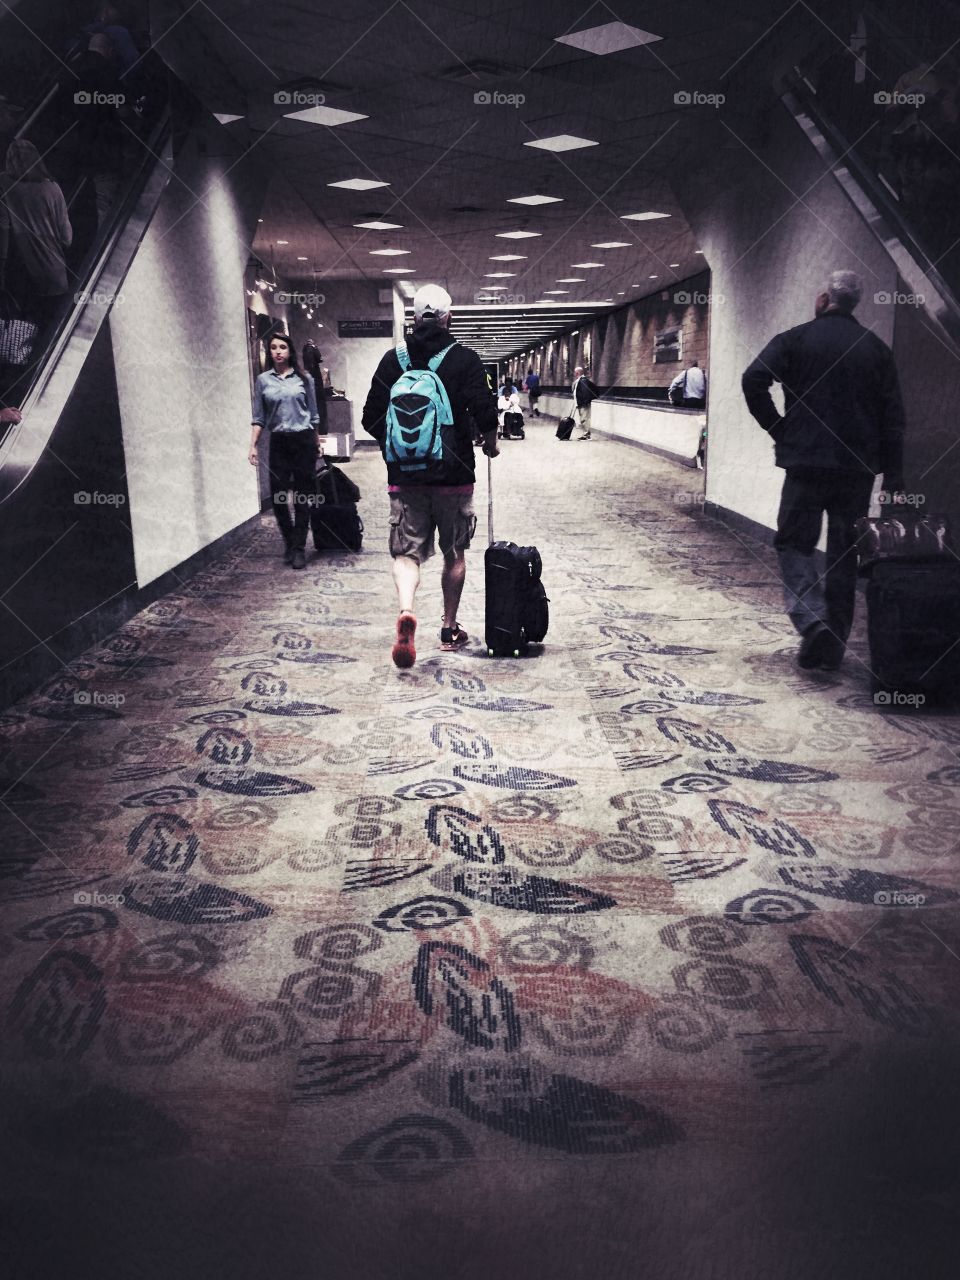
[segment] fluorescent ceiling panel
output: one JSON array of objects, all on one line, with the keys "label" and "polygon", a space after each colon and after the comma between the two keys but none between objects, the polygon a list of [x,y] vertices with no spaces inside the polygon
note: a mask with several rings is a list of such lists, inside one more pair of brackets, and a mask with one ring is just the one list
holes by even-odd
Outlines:
[{"label": "fluorescent ceiling panel", "polygon": [[597,55],[605,55],[659,41],[662,37],[619,21],[611,22],[555,38],[555,42],[566,44]]},{"label": "fluorescent ceiling panel", "polygon": [[383,221],[369,221],[352,224],[356,227],[373,230],[379,230],[402,229],[402,224],[395,224]]},{"label": "fluorescent ceiling panel", "polygon": [[494,255],[489,258],[490,261],[503,262],[525,260],[528,255],[510,254],[504,254],[500,255]]},{"label": "fluorescent ceiling panel", "polygon": [[366,115],[337,109],[320,105],[292,113],[284,113],[286,118],[331,127],[335,127],[358,120],[370,118]]},{"label": "fluorescent ceiling panel", "polygon": [[383,248],[385,249],[372,250],[368,252],[374,256],[398,256],[408,254],[412,251],[390,248]]},{"label": "fluorescent ceiling panel", "polygon": [[589,246],[603,249],[612,249],[624,247],[631,247],[630,242],[597,242],[599,243],[594,243]]},{"label": "fluorescent ceiling panel", "polygon": [[561,152],[599,145],[598,142],[573,135],[561,134],[550,137],[526,142],[523,145],[553,152]]},{"label": "fluorescent ceiling panel", "polygon": [[353,178],[329,183],[327,185],[331,187],[360,191],[364,191],[389,185],[389,183],[383,181],[360,178]]},{"label": "fluorescent ceiling panel", "polygon": [[604,263],[590,262],[583,262],[579,263],[571,264],[575,269],[592,269],[601,268],[605,265]]},{"label": "fluorescent ceiling panel", "polygon": [[243,115],[224,113],[214,113],[215,118],[220,124],[224,125],[243,119]]},{"label": "fluorescent ceiling panel", "polygon": [[509,198],[507,202],[533,206],[557,202],[562,202],[562,198],[546,196],[547,195],[531,195],[523,197]]},{"label": "fluorescent ceiling panel", "polygon": [[497,238],[520,239],[541,237],[543,233],[527,231],[512,231],[504,233],[496,233]]},{"label": "fluorescent ceiling panel", "polygon": [[623,220],[645,221],[662,219],[671,217],[672,215],[667,213],[652,211],[645,211],[621,216]]}]

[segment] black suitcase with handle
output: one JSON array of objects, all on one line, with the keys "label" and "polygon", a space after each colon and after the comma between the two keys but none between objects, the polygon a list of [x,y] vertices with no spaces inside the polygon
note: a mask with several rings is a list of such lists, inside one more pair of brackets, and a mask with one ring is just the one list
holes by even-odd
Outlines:
[{"label": "black suitcase with handle", "polygon": [[559,420],[558,426],[556,432],[556,438],[565,441],[570,439],[575,424],[573,417],[564,417]]},{"label": "black suitcase with handle", "polygon": [[908,706],[918,692],[936,697],[954,694],[960,684],[960,562],[951,549],[949,524],[944,516],[922,516],[905,511],[879,519],[863,518],[856,523],[861,574],[866,577],[867,622],[871,675],[878,705],[894,705],[901,695]]},{"label": "black suitcase with handle", "polygon": [[522,656],[531,643],[542,643],[548,629],[549,621],[548,599],[541,579],[542,561],[537,548],[493,539],[491,465],[488,458],[488,546],[485,553],[485,641],[489,656]]},{"label": "black suitcase with handle", "polygon": [[316,550],[344,550],[358,553],[362,548],[363,524],[357,510],[357,502],[360,498],[360,489],[338,467],[327,464],[317,471],[315,503],[310,510],[312,536]]}]

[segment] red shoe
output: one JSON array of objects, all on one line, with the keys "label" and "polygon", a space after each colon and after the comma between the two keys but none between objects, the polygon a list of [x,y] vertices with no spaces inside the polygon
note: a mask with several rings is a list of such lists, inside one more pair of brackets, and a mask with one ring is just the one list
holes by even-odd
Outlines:
[{"label": "red shoe", "polygon": [[400,614],[397,621],[397,638],[392,649],[392,659],[397,668],[408,669],[414,665],[416,657],[414,640],[417,624],[417,618],[410,612],[405,612]]}]

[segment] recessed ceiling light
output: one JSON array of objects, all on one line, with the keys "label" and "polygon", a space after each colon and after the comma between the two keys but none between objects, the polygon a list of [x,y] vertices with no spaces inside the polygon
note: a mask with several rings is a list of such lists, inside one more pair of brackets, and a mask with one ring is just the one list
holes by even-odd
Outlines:
[{"label": "recessed ceiling light", "polygon": [[540,237],[543,233],[527,231],[512,231],[504,233],[496,233],[497,238],[519,239]]},{"label": "recessed ceiling light", "polygon": [[604,55],[659,41],[662,37],[618,21],[613,21],[608,23],[555,38],[555,42],[566,44],[597,55]]},{"label": "recessed ceiling light", "polygon": [[352,224],[356,227],[374,230],[379,230],[402,229],[402,224],[395,224],[383,221],[369,221]]},{"label": "recessed ceiling light", "polygon": [[625,291],[618,291],[618,296],[623,296],[625,295]]},{"label": "recessed ceiling light", "polygon": [[284,113],[284,117],[329,127],[336,127],[340,125],[358,120],[370,118],[366,115],[337,109],[325,106],[319,105],[291,113]]},{"label": "recessed ceiling light", "polygon": [[359,191],[364,191],[390,185],[388,182],[361,178],[352,178],[328,183],[327,186]]},{"label": "recessed ceiling light", "polygon": [[699,250],[695,250],[695,254],[703,256],[704,252],[705,251]]},{"label": "recessed ceiling light", "polygon": [[651,274],[648,278],[652,280],[655,279],[659,278],[657,274]]},{"label": "recessed ceiling light", "polygon": [[568,277],[566,278],[557,278],[557,283],[567,283],[584,282],[586,278],[578,277]]},{"label": "recessed ceiling light", "polygon": [[594,262],[582,262],[580,263],[570,264],[577,269],[590,269],[601,268],[606,264]]},{"label": "recessed ceiling light", "polygon": [[288,245],[290,241],[284,240],[277,240],[276,243],[278,245]]},{"label": "recessed ceiling light", "polygon": [[297,261],[307,261],[308,259],[307,257],[303,256],[298,256]]},{"label": "recessed ceiling light", "polygon": [[525,260],[528,255],[510,254],[503,254],[490,256],[489,260],[501,262]]},{"label": "recessed ceiling light", "polygon": [[647,221],[667,218],[673,216],[667,213],[652,211],[647,211],[625,215],[621,215],[623,220]]},{"label": "recessed ceiling light", "polygon": [[372,250],[368,252],[375,256],[398,256],[408,254],[412,251],[397,249],[388,248],[384,249]]},{"label": "recessed ceiling light", "polygon": [[525,146],[538,148],[553,152],[560,152],[587,147],[599,145],[598,142],[567,134],[561,134],[550,137],[526,142]]},{"label": "recessed ceiling light", "polygon": [[383,273],[392,274],[408,273],[413,272],[414,268],[389,268],[383,269]]},{"label": "recessed ceiling light", "polygon": [[509,272],[495,272],[493,273],[485,273],[485,278],[501,278],[514,277],[517,273]]},{"label": "recessed ceiling light", "polygon": [[508,202],[526,205],[542,205],[547,203],[562,202],[562,198],[554,197],[543,195],[532,195],[523,197],[508,198]]},{"label": "recessed ceiling light", "polygon": [[614,249],[624,247],[631,247],[630,242],[599,242],[591,245],[590,247],[605,249]]},{"label": "recessed ceiling light", "polygon": [[220,124],[224,125],[243,119],[243,115],[224,113],[214,113],[215,118]]},{"label": "recessed ceiling light", "polygon": [[678,263],[671,263],[668,265],[672,268],[677,268],[682,264]]},{"label": "recessed ceiling light", "polygon": [[548,290],[544,290],[544,294],[567,294],[571,291],[565,290],[552,289]]}]

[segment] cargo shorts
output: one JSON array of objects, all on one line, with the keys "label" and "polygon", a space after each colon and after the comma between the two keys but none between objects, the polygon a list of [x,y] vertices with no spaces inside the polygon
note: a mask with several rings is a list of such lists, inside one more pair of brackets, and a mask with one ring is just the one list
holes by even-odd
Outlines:
[{"label": "cargo shorts", "polygon": [[390,523],[389,546],[392,557],[408,557],[420,564],[436,553],[435,534],[444,555],[460,556],[469,546],[476,528],[472,493],[442,493],[425,486],[390,493]]}]

